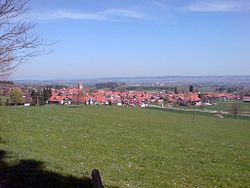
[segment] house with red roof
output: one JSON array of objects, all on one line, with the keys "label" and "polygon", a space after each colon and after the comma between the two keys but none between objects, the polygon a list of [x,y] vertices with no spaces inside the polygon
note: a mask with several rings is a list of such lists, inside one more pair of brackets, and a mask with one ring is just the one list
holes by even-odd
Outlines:
[{"label": "house with red roof", "polygon": [[247,102],[250,103],[250,96],[244,96],[243,101],[243,102]]},{"label": "house with red roof", "polygon": [[60,104],[64,105],[71,104],[71,98],[63,96],[53,96],[53,95],[49,98],[48,103],[51,104]]},{"label": "house with red roof", "polygon": [[200,102],[201,102],[201,99],[199,98],[197,93],[193,93],[191,94],[179,94],[178,96],[178,100],[179,104],[185,106],[189,104],[195,105]]},{"label": "house with red roof", "polygon": [[100,104],[106,104],[108,101],[104,95],[97,95],[95,96],[94,97],[95,103]]}]

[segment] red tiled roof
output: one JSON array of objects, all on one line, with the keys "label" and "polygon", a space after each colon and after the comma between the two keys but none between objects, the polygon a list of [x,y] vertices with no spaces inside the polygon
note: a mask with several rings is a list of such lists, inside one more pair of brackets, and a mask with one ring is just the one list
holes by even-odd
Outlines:
[{"label": "red tiled roof", "polygon": [[198,96],[197,94],[193,94],[189,95],[191,94],[185,95],[180,95],[182,94],[178,95],[178,96],[182,101],[186,101],[197,102],[201,101],[201,100]]},{"label": "red tiled roof", "polygon": [[197,94],[193,94],[190,98],[190,101],[194,102],[198,102],[202,100],[198,97],[198,95]]},{"label": "red tiled roof", "polygon": [[51,96],[48,101],[53,102],[58,102],[62,101],[65,97],[63,96]]},{"label": "red tiled roof", "polygon": [[96,102],[105,103],[107,101],[105,97],[100,95],[95,96],[94,98]]}]

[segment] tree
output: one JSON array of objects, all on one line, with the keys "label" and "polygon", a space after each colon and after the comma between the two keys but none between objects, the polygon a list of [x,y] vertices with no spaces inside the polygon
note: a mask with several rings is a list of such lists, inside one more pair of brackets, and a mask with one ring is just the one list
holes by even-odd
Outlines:
[{"label": "tree", "polygon": [[79,89],[77,93],[77,105],[81,104],[82,102],[82,97],[86,96],[85,95],[84,91]]},{"label": "tree", "polygon": [[241,100],[243,100],[245,95],[245,93],[244,89],[241,89],[239,93],[240,99]]},{"label": "tree", "polygon": [[48,97],[47,92],[44,92],[44,90],[36,90],[38,91],[32,90],[31,94],[32,100],[32,105],[37,106],[35,105],[40,106],[45,105],[47,97]]},{"label": "tree", "polygon": [[236,118],[240,111],[240,107],[239,103],[232,103],[231,108],[231,112],[234,116]]},{"label": "tree", "polygon": [[31,58],[39,55],[44,51],[43,47],[47,46],[39,36],[35,30],[35,24],[29,22],[29,18],[25,18],[28,8],[27,8],[29,0],[0,0],[0,80],[4,80],[22,63],[27,62]]},{"label": "tree", "polygon": [[193,85],[190,85],[189,87],[189,91],[193,93],[194,89]]},{"label": "tree", "polygon": [[18,103],[22,103],[23,101],[23,92],[19,90],[12,90],[10,93],[10,99],[12,100],[12,104],[13,102],[16,106]]},{"label": "tree", "polygon": [[47,87],[48,88],[44,88],[42,92],[42,96],[44,100],[44,103],[47,103],[49,98],[53,95],[52,94],[51,88]]},{"label": "tree", "polygon": [[174,93],[177,94],[179,93],[177,87],[174,88]]},{"label": "tree", "polygon": [[205,93],[199,93],[198,96],[201,100],[203,103],[207,101],[207,97],[203,94]]},{"label": "tree", "polygon": [[37,92],[34,90],[33,89],[31,93],[32,101],[32,105],[35,105],[36,103],[37,96]]}]

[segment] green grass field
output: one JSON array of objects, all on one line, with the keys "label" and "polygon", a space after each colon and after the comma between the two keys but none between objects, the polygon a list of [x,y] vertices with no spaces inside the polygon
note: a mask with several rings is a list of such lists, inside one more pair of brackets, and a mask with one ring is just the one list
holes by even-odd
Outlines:
[{"label": "green grass field", "polygon": [[[229,101],[225,102],[220,101],[216,102],[217,104],[218,105],[205,106],[201,109],[211,110],[221,111],[230,112],[232,111],[232,104],[236,103],[239,104],[239,112],[242,114],[250,114],[250,103],[243,102],[239,101]],[[180,106],[176,108],[182,108],[193,109],[193,107],[191,106]],[[199,106],[195,106],[195,109],[200,109],[202,108]]]},{"label": "green grass field", "polygon": [[[219,119],[215,117],[196,115],[196,122],[192,124],[192,115],[154,110],[131,108],[121,108],[106,106],[69,107],[59,106],[48,106],[46,107],[0,107],[0,149],[8,154],[2,160],[8,168],[8,173],[12,172],[14,167],[16,173],[18,164],[25,161],[25,164],[39,164],[39,172],[43,171],[48,176],[56,176],[61,181],[70,183],[66,177],[70,176],[80,179],[94,168],[100,170],[105,187],[113,188],[134,187],[142,188],[155,187],[249,187],[250,183],[250,121],[230,118]],[[38,175],[29,177],[26,184],[33,182],[32,178],[40,178]],[[42,180],[37,180],[41,184],[48,183]],[[47,187],[61,187],[56,184]],[[26,168],[21,168],[24,174]]]},{"label": "green grass field", "polygon": [[206,106],[206,109],[209,110],[218,110],[229,111],[229,112],[231,111],[231,107],[233,103],[238,103],[239,105],[239,110],[242,112],[250,112],[250,103],[245,103],[240,101],[232,102],[228,101],[230,102],[218,102],[218,104],[216,105],[210,106]]}]

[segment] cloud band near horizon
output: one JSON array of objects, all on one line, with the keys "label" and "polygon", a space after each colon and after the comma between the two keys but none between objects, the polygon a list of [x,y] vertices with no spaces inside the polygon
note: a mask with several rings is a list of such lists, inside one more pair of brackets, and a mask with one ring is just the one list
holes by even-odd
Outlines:
[{"label": "cloud band near horizon", "polygon": [[246,11],[250,10],[250,1],[244,0],[206,0],[202,1],[197,1],[193,2],[189,5],[185,7],[180,8],[179,10],[182,11],[202,12],[231,12]]}]

